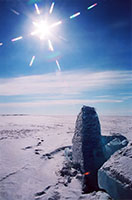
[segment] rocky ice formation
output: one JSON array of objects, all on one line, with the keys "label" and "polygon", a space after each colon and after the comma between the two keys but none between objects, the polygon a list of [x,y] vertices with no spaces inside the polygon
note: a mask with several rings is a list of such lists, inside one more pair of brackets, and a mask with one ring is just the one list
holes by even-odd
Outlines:
[{"label": "rocky ice formation", "polygon": [[83,175],[83,189],[84,193],[88,193],[93,191],[97,191],[99,190],[97,174],[98,173],[98,169],[103,165],[105,161],[107,161],[114,152],[121,148],[126,146],[128,143],[127,139],[123,136],[119,134],[117,135],[118,134],[111,136],[101,136],[101,131],[100,124],[97,113],[93,107],[83,106],[77,118],[76,123],[75,131],[72,142],[73,142],[72,151],[72,160],[74,167],[79,169]]},{"label": "rocky ice formation", "polygon": [[97,172],[98,170],[105,161],[106,160],[105,155],[104,149],[102,144],[101,135],[100,123],[96,112],[94,108],[92,107],[83,106],[80,113],[79,114],[76,121],[75,133],[72,142],[73,142],[72,151],[72,159],[74,166],[79,168],[84,175],[84,185],[83,183],[84,189],[83,187],[84,192],[91,192],[97,190],[98,190],[97,176]]},{"label": "rocky ice formation", "polygon": [[98,172],[98,182],[100,187],[104,189],[110,194],[113,199],[124,200],[131,200],[132,198],[132,144],[131,142],[128,146],[120,150],[111,156],[111,158],[106,162],[104,164]]}]

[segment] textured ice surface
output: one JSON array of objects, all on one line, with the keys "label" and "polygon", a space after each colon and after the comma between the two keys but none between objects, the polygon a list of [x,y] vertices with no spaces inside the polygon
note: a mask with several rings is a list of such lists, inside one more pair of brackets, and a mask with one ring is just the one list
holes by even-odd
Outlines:
[{"label": "textured ice surface", "polygon": [[129,143],[128,146],[120,150],[113,155],[102,167],[99,171],[98,174],[98,180],[100,187],[105,189],[114,199],[118,199],[131,200],[132,198],[132,143]]},{"label": "textured ice surface", "polygon": [[80,169],[83,174],[87,172],[90,174],[85,176],[84,175],[83,186],[83,191],[86,193],[92,192],[99,189],[98,187],[97,176],[97,172],[98,170],[103,164],[106,161],[104,149],[102,143],[101,131],[99,119],[97,114],[94,108],[92,107],[87,106],[83,106],[78,116],[77,117],[75,131],[72,142],[73,142],[72,149],[72,157],[74,166],[75,166]]}]

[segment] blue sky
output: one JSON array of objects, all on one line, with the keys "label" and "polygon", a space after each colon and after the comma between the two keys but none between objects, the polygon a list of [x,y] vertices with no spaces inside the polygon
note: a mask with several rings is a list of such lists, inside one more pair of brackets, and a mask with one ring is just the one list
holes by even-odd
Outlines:
[{"label": "blue sky", "polygon": [[[0,43],[4,43],[0,48],[0,114],[8,113],[11,114],[15,113],[38,114],[77,114],[82,105],[87,105],[94,106],[99,114],[104,115],[132,115],[132,88],[131,84],[132,80],[131,45],[131,27],[130,29],[131,19],[130,0],[125,1],[123,0],[82,0],[56,0],[54,9],[51,18],[54,21],[62,20],[62,24],[55,28],[52,40],[54,48],[54,52],[49,52],[46,40],[42,41],[39,38],[30,36],[32,24],[32,20],[37,17],[36,15],[33,1],[5,0],[0,2],[0,24],[1,28],[0,35]],[[37,2],[42,14],[48,12],[50,6],[52,1],[48,0],[34,1]],[[69,16],[79,11],[81,15],[71,20]],[[11,39],[23,35],[23,39],[12,43]],[[32,67],[29,67],[30,60],[34,54],[36,57]],[[88,12],[87,7],[95,3],[99,4]],[[61,67],[61,73],[57,68],[55,60],[58,59]],[[10,10],[15,10],[21,14],[17,15]]]}]

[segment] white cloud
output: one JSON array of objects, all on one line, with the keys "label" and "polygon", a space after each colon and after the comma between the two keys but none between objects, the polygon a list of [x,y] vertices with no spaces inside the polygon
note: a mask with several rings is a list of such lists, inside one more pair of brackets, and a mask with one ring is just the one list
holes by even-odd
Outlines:
[{"label": "white cloud", "polygon": [[131,84],[132,78],[132,71],[113,71],[99,72],[93,73],[86,71],[70,71],[68,72],[62,72],[57,74],[53,73],[43,75],[25,76],[16,78],[4,79],[0,79],[0,95],[6,96],[21,95],[31,95],[38,94],[49,95],[53,95],[62,94],[60,95],[80,94],[85,91],[96,89],[101,89],[108,87],[118,87],[122,85],[129,84]]},{"label": "white cloud", "polygon": [[132,99],[132,96],[126,96],[122,97],[123,100],[127,100]]},{"label": "white cloud", "polygon": [[49,106],[60,105],[79,105],[88,104],[105,103],[119,103],[123,102],[122,100],[106,99],[102,99],[96,100],[98,99],[89,100],[75,99],[72,99],[68,100],[51,100],[39,101],[31,102],[15,103],[16,102],[10,103],[0,103],[0,107],[5,107],[5,108],[9,107],[13,108],[17,107],[15,108],[25,107],[23,108],[28,107],[28,108],[35,107]]}]

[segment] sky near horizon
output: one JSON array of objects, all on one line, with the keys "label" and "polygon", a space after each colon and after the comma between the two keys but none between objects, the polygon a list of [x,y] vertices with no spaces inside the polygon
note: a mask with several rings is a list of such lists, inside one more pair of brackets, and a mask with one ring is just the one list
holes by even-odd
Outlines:
[{"label": "sky near horizon", "polygon": [[[12,114],[16,113],[31,114],[78,114],[82,105],[86,105],[95,107],[98,113],[102,115],[132,115],[132,70],[131,49],[132,45],[131,36],[131,0],[56,0],[54,6],[53,13],[46,19],[53,23],[60,21],[63,23],[53,28],[51,40],[55,51],[49,51],[48,43],[46,39],[42,40],[35,36],[31,36],[32,28],[32,21],[38,19],[34,4],[37,3],[40,11],[40,15],[44,18],[48,16],[49,9],[53,1],[47,0],[0,0],[0,114]],[[70,15],[80,12],[80,15],[75,18],[70,19]],[[36,56],[32,66],[29,66],[32,56]],[[24,38],[13,42],[11,40],[20,36]],[[61,71],[57,68],[56,60],[60,63]],[[88,10],[87,8],[97,2],[96,6]]]}]

